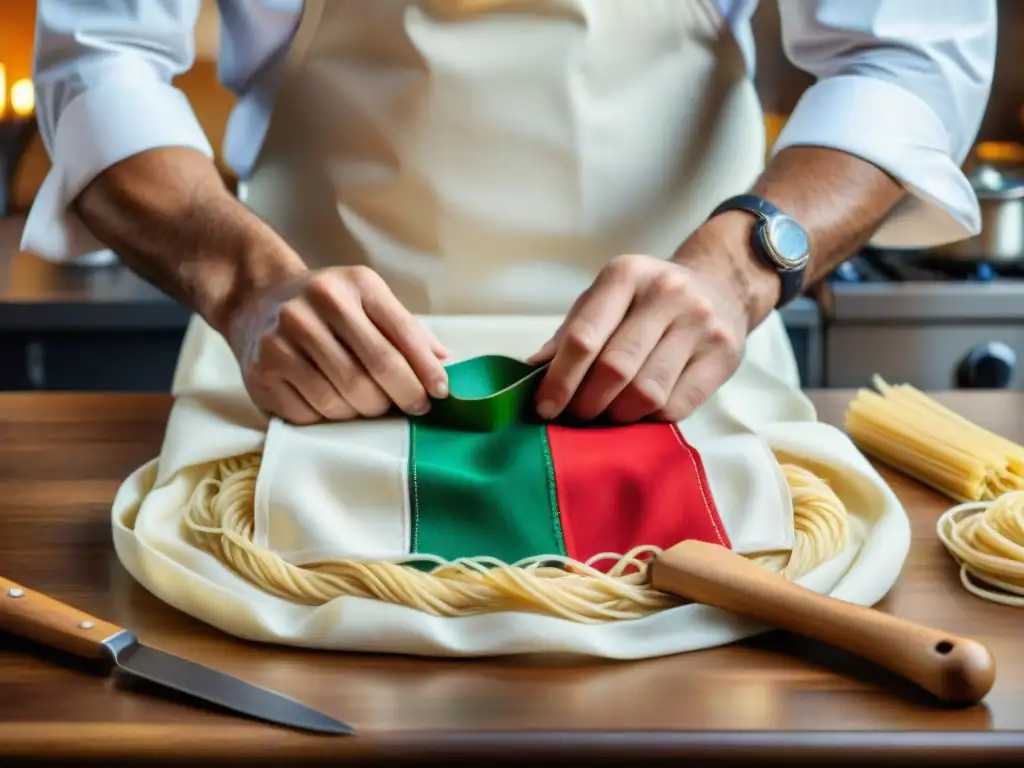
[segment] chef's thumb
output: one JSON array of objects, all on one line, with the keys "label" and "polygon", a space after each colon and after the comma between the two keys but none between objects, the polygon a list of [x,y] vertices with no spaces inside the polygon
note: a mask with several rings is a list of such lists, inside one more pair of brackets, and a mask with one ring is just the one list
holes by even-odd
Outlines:
[{"label": "chef's thumb", "polygon": [[526,362],[532,365],[548,361],[553,357],[557,349],[558,343],[557,336],[550,339],[536,352],[528,358]]}]

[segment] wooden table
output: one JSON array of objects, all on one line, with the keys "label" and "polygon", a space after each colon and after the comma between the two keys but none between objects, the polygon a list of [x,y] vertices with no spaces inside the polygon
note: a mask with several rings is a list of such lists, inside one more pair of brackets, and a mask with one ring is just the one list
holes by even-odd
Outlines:
[{"label": "wooden table", "polygon": [[[260,647],[233,640],[161,604],[131,580],[113,554],[108,517],[110,501],[120,481],[139,464],[157,454],[170,404],[165,396],[95,395],[0,395],[0,574],[133,629],[144,641],[300,698],[354,725],[361,734],[353,739],[310,736],[242,720],[95,676],[20,641],[0,637],[0,757],[86,757],[130,761],[234,759],[244,763],[344,759],[346,765],[363,761],[443,760],[471,764],[532,761],[544,756],[621,764],[627,757],[663,761],[757,757],[791,764],[895,759],[950,764],[976,758],[1020,764],[1024,753],[1024,612],[980,601],[961,590],[952,561],[934,538],[934,523],[947,501],[890,471],[884,473],[906,505],[913,522],[914,546],[899,584],[880,607],[884,610],[987,642],[998,660],[998,682],[984,705],[964,710],[941,709],[921,694],[869,666],[817,644],[777,632],[726,648],[636,663],[603,663],[575,659],[436,662],[392,657],[352,657]],[[973,420],[1024,441],[1024,393],[957,393],[941,398]],[[838,424],[851,393],[816,393],[822,419]]]}]

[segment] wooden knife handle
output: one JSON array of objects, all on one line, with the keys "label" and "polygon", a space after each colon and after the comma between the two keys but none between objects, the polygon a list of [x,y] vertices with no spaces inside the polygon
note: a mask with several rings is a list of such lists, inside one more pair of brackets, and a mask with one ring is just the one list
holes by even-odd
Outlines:
[{"label": "wooden knife handle", "polygon": [[688,540],[661,553],[650,565],[650,579],[654,588],[836,646],[898,674],[949,703],[972,704],[983,699],[995,681],[995,663],[991,652],[981,643],[817,593],[789,581],[720,546]]},{"label": "wooden knife handle", "polygon": [[110,650],[104,645],[104,641],[124,631],[121,627],[98,619],[43,594],[35,592],[0,576],[0,629],[86,659],[99,660],[110,657]]}]

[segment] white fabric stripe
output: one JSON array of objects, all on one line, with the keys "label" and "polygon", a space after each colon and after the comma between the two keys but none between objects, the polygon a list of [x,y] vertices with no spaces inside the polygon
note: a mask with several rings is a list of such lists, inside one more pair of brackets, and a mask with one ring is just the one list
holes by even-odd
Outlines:
[{"label": "white fabric stripe", "polygon": [[275,419],[269,428],[256,490],[254,542],[297,565],[330,559],[390,560],[402,557],[410,552],[410,511],[408,486],[409,422],[401,417],[297,428]]},{"label": "white fabric stripe", "polygon": [[701,457],[714,503],[733,550],[743,554],[791,549],[794,540],[792,503],[785,477],[767,442],[758,435],[750,434],[720,436],[714,439],[690,439],[683,424],[679,426],[682,435]]}]

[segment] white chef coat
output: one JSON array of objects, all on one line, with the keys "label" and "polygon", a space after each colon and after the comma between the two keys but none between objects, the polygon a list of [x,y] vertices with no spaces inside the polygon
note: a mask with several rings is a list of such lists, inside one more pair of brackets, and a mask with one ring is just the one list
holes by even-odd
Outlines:
[{"label": "white chef coat", "polygon": [[[835,147],[871,161],[902,182],[912,196],[875,236],[876,244],[927,246],[975,235],[981,225],[977,201],[959,167],[974,142],[990,91],[996,47],[996,0],[785,0],[779,2],[784,47],[791,62],[819,79],[803,96],[773,150],[795,145]],[[35,78],[39,130],[54,163],[30,211],[21,247],[55,260],[71,259],[101,246],[68,209],[68,205],[100,171],[139,152],[163,146],[184,146],[214,154],[185,96],[169,82],[190,67],[194,59],[194,28],[202,0],[94,0],[87,4],[69,0],[39,0]],[[225,158],[243,180],[251,168],[266,131],[289,42],[298,23],[302,0],[218,0],[223,25],[218,66],[223,83],[239,97],[225,136]],[[716,0],[753,70],[754,52],[750,21],[758,0]]]}]

